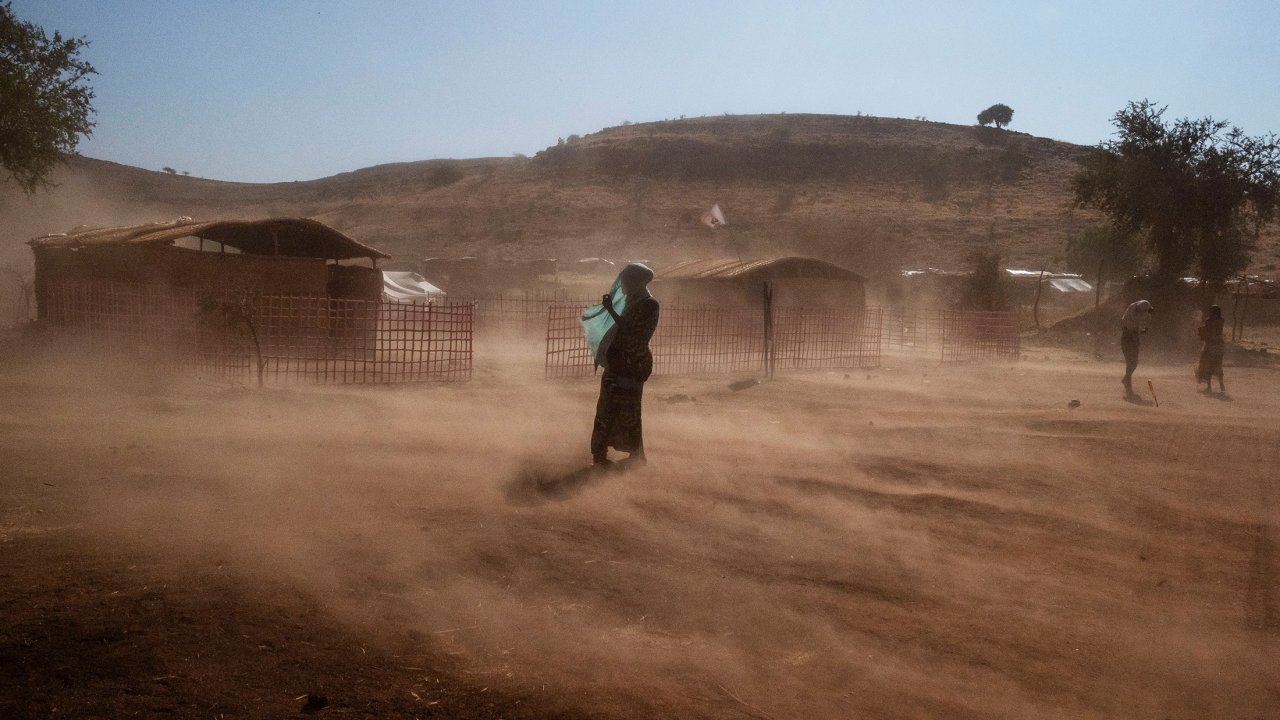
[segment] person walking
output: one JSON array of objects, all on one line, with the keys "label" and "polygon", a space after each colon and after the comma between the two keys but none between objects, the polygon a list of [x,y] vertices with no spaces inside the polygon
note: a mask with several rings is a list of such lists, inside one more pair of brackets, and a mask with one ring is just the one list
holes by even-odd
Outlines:
[{"label": "person walking", "polygon": [[612,464],[608,457],[609,447],[628,453],[627,464],[642,464],[646,462],[642,431],[641,408],[644,384],[653,372],[653,357],[648,344],[658,325],[660,306],[646,288],[655,275],[647,266],[631,262],[620,272],[609,294],[604,295],[601,304],[586,309],[581,319],[597,366],[603,369],[590,446],[594,466],[606,467]]},{"label": "person walking", "polygon": [[1223,382],[1223,361],[1225,349],[1225,342],[1223,336],[1224,320],[1220,306],[1214,305],[1208,309],[1204,320],[1199,329],[1199,336],[1203,344],[1196,373],[1197,381],[1206,383],[1205,394],[1212,394],[1212,377],[1217,376],[1221,394],[1225,395],[1225,388]]},{"label": "person walking", "polygon": [[1149,301],[1142,299],[1129,305],[1123,315],[1121,321],[1121,347],[1126,363],[1126,371],[1122,381],[1127,397],[1135,397],[1132,387],[1132,376],[1138,364],[1140,347],[1140,334],[1147,332],[1150,315],[1155,311]]}]

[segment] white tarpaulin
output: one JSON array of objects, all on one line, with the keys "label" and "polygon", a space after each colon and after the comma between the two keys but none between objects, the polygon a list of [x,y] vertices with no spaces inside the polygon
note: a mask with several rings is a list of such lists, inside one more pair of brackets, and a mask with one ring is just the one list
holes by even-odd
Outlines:
[{"label": "white tarpaulin", "polygon": [[383,271],[383,299],[405,302],[422,302],[443,299],[445,294],[442,290],[426,281],[421,275],[408,271]]},{"label": "white tarpaulin", "polygon": [[1064,293],[1090,293],[1094,290],[1093,285],[1079,277],[1063,276],[1051,278],[1047,281],[1049,286],[1055,290]]},{"label": "white tarpaulin", "polygon": [[1092,285],[1077,274],[1006,268],[1005,272],[1013,281],[1032,282],[1043,282],[1051,289],[1061,294],[1090,293],[1094,290]]}]

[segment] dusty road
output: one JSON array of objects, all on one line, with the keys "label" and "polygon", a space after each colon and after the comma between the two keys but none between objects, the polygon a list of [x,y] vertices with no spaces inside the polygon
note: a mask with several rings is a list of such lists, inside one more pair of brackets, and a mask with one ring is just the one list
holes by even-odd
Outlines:
[{"label": "dusty road", "polygon": [[596,389],[591,381],[548,382],[527,366],[489,367],[469,386],[237,391],[109,367],[80,372],[10,355],[0,369],[0,710],[3,717],[285,717],[298,712],[308,692],[325,695],[328,715],[348,717],[1175,718],[1280,717],[1280,374],[1228,368],[1231,401],[1196,395],[1188,367],[1143,368],[1162,396],[1159,409],[1120,400],[1117,367],[1065,359],[961,368],[895,360],[872,373],[796,373],[738,393],[726,389],[729,377],[654,379],[646,394],[648,468],[599,478],[581,474]]}]

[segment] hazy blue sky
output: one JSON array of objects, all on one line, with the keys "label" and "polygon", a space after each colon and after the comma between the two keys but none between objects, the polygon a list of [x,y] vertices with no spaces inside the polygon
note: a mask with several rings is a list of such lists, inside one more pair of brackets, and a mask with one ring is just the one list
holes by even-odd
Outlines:
[{"label": "hazy blue sky", "polygon": [[1110,135],[1109,117],[1131,99],[1151,98],[1168,105],[1170,117],[1211,115],[1231,120],[1252,135],[1280,130],[1280,4],[1277,0],[1198,2],[877,1],[785,2],[682,0],[671,2],[390,2],[181,0],[13,0],[18,17],[92,41],[84,56],[96,66],[96,131],[80,148],[86,155],[153,169],[167,165],[199,176],[246,181],[309,179],[385,162],[533,153],[572,133],[585,134],[613,125],[685,116],[782,112],[861,113],[968,124],[988,105],[1002,101],[1015,109],[1015,130],[1091,145]]}]

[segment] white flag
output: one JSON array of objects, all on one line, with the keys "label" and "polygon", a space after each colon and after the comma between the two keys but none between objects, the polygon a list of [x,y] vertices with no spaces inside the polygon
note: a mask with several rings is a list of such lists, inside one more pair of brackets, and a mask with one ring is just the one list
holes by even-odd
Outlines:
[{"label": "white flag", "polygon": [[728,224],[718,204],[715,204],[711,209],[702,215],[701,220],[704,224],[714,229]]}]

